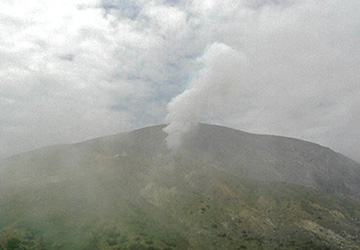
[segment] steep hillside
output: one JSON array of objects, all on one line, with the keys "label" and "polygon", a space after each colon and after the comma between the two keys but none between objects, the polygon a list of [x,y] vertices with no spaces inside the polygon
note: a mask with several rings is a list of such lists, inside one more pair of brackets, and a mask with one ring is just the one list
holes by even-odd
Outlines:
[{"label": "steep hillside", "polygon": [[40,149],[3,160],[0,165],[0,249],[126,249],[360,249],[360,166],[355,162],[331,150],[312,143],[288,138],[251,134],[223,127],[201,124],[197,129],[188,135],[179,151],[173,155],[168,152],[164,141],[166,134],[162,132],[163,126],[157,126],[71,145],[62,145]]}]

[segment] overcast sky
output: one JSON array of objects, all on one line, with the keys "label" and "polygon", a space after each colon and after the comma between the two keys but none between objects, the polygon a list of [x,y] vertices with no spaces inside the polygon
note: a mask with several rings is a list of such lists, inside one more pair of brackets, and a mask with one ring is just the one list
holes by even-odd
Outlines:
[{"label": "overcast sky", "polygon": [[[197,112],[197,120],[227,126],[251,132],[288,136],[308,140],[326,146],[360,161],[360,0],[354,0],[184,0],[61,0],[0,0],[0,158],[47,145],[76,142],[165,122],[168,103],[187,89],[198,86],[203,103],[193,103],[202,107]],[[207,92],[206,79],[210,79],[215,87]]]}]

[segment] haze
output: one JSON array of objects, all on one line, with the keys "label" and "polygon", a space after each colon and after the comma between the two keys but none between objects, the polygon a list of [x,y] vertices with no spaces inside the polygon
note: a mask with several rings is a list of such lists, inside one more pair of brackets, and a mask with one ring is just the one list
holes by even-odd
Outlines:
[{"label": "haze", "polygon": [[203,0],[183,1],[72,0],[60,1],[24,0],[12,1],[0,0],[0,158],[47,145],[77,142],[100,136],[117,133],[164,122],[171,109],[169,103],[174,103],[191,90],[198,92],[183,112],[196,110],[188,121],[193,124],[199,121],[227,126],[255,133],[282,135],[312,141],[332,148],[359,161],[360,111],[360,70],[360,2],[355,0],[343,1],[276,0],[238,1]]}]

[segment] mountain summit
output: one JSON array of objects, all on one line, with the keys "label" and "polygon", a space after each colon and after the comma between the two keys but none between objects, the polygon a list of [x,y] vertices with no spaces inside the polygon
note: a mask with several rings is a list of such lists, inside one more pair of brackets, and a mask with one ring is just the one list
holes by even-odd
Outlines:
[{"label": "mountain summit", "polygon": [[164,125],[156,126],[70,145],[60,145],[40,149],[10,157],[0,162],[0,249],[223,249],[360,249],[360,165],[348,158],[329,149],[313,143],[284,137],[252,134],[219,126],[200,124],[196,129],[186,135],[182,144],[174,154],[166,148]]}]

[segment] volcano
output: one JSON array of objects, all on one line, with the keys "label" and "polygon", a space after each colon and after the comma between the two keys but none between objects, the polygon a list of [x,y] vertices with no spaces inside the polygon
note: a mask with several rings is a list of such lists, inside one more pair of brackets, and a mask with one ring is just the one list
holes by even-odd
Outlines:
[{"label": "volcano", "polygon": [[168,150],[165,141],[164,125],[155,126],[69,145],[56,145],[16,155],[0,161],[0,249],[188,249],[360,249],[360,164],[328,148],[307,141],[277,136],[253,134],[225,127],[205,124],[200,124],[185,136],[182,144],[175,153]]}]

